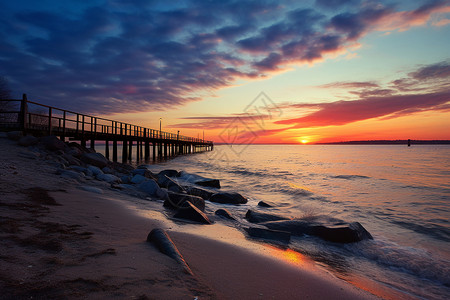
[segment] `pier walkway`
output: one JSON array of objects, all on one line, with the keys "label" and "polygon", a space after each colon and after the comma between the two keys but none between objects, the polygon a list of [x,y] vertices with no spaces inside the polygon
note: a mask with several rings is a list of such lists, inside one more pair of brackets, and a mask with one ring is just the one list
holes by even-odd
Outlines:
[{"label": "pier walkway", "polygon": [[177,134],[147,128],[117,121],[84,114],[40,104],[32,101],[28,101],[25,93],[21,100],[0,100],[0,131],[22,131],[26,134],[32,134],[36,136],[54,135],[65,141],[79,141],[81,145],[85,147],[88,140],[90,148],[95,149],[96,140],[105,144],[105,156],[113,161],[117,161],[118,155],[118,144],[121,148],[122,163],[132,159],[133,146],[135,146],[137,160],[142,159],[163,159],[180,154],[187,154],[213,150],[213,142],[202,139],[179,135],[179,130]]}]

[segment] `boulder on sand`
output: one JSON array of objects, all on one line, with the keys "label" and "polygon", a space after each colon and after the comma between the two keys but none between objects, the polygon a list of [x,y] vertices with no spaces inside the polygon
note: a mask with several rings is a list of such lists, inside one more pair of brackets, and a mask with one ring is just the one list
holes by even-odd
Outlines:
[{"label": "boulder on sand", "polygon": [[248,210],[245,216],[245,217],[249,222],[254,223],[259,223],[272,221],[285,220],[290,220],[289,218],[273,214],[263,213],[250,210]]},{"label": "boulder on sand", "polygon": [[45,146],[46,149],[52,151],[64,150],[66,148],[66,144],[55,136],[45,136],[40,139],[40,143]]},{"label": "boulder on sand", "polygon": [[157,197],[161,199],[166,199],[167,197],[167,193],[164,193],[164,192],[153,179],[148,179],[138,185],[138,190],[142,191],[150,196]]},{"label": "boulder on sand", "polygon": [[172,177],[177,177],[179,176],[179,172],[177,170],[173,170],[169,169],[168,170],[164,170],[159,172],[157,175]]},{"label": "boulder on sand", "polygon": [[288,244],[290,242],[291,234],[290,232],[275,230],[268,229],[264,228],[257,228],[251,227],[245,229],[248,234],[250,237],[266,239],[278,241]]},{"label": "boulder on sand", "polygon": [[183,205],[177,212],[174,216],[175,218],[179,218],[186,219],[194,221],[205,224],[211,224],[211,222],[205,213],[204,213],[195,206],[189,201],[185,201]]},{"label": "boulder on sand", "polygon": [[216,193],[212,195],[209,199],[209,201],[218,203],[227,204],[232,204],[236,205],[240,204],[244,204],[248,202],[249,201],[240,194],[235,192],[219,192],[221,193]]},{"label": "boulder on sand", "polygon": [[196,181],[195,184],[202,186],[208,187],[221,188],[220,183],[221,182],[217,179],[205,179],[207,180]]},{"label": "boulder on sand", "polygon": [[177,193],[169,191],[168,193],[169,197],[165,201],[163,205],[166,207],[177,209],[183,206],[186,201],[190,202],[195,206],[202,211],[206,210],[205,209],[205,200],[200,197],[195,196],[186,194],[184,193]]},{"label": "boulder on sand", "polygon": [[80,156],[81,161],[82,161],[86,163],[97,167],[101,169],[107,166],[108,162],[108,160],[100,153],[85,153]]},{"label": "boulder on sand", "polygon": [[208,200],[214,193],[204,189],[190,186],[183,186],[184,189],[187,194],[198,196],[204,199],[204,200]]},{"label": "boulder on sand", "polygon": [[194,275],[172,240],[169,236],[164,230],[159,228],[155,228],[149,233],[147,237],[147,241],[154,244],[158,249],[162,253],[170,257],[180,263],[187,274]]},{"label": "boulder on sand", "polygon": [[215,211],[215,214],[222,217],[232,220],[236,220],[231,214],[228,210],[224,209],[219,209]]},{"label": "boulder on sand", "polygon": [[351,243],[373,238],[371,235],[360,223],[356,222],[348,223],[337,219],[324,216],[316,216],[316,217],[305,219],[300,219],[276,221],[261,223],[260,224],[274,230],[288,231],[293,235],[301,236],[304,235],[309,235],[316,236],[328,241],[339,243]]},{"label": "boulder on sand", "polygon": [[39,139],[31,135],[21,137],[18,141],[18,145],[26,147],[36,145],[39,141]]}]

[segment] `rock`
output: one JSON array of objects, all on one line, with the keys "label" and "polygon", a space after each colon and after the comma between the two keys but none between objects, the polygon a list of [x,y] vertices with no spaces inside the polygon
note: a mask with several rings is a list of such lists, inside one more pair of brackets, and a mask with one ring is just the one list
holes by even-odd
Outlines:
[{"label": "rock", "polygon": [[121,179],[116,176],[112,174],[99,174],[95,177],[99,180],[104,181],[110,183],[121,183]]},{"label": "rock", "polygon": [[149,195],[150,196],[161,198],[162,195],[163,197],[163,191],[162,193],[161,189],[155,181],[151,179],[150,179],[143,182],[138,185],[138,190],[139,190]]},{"label": "rock", "polygon": [[156,177],[150,170],[142,168],[133,170],[132,171],[131,173],[134,175],[139,175],[143,176],[147,178],[156,179]]},{"label": "rock", "polygon": [[186,262],[173,242],[169,236],[164,230],[159,228],[155,228],[149,233],[147,237],[147,241],[153,243],[158,249],[162,253],[170,257],[175,260],[182,265],[183,268],[186,273],[193,275],[193,274]]},{"label": "rock", "polygon": [[211,224],[211,222],[205,213],[204,213],[195,206],[189,201],[185,201],[183,205],[177,212],[174,216],[176,218],[181,218],[190,220],[205,224]]},{"label": "rock", "polygon": [[347,223],[333,218],[329,218],[325,216],[318,216],[312,219],[298,219],[283,221],[277,221],[262,223],[260,223],[270,229],[287,231],[294,235],[301,236],[306,234],[319,237],[325,240],[338,243],[351,243],[373,238],[369,232],[358,222]]},{"label": "rock", "polygon": [[219,192],[221,193],[216,193],[212,195],[209,199],[209,201],[218,203],[227,204],[235,204],[233,205],[243,204],[247,203],[247,199],[238,193],[234,192]]},{"label": "rock", "polygon": [[186,194],[184,193],[178,193],[168,191],[168,200],[167,198],[163,205],[166,207],[178,209],[178,208],[183,207],[184,203],[187,201],[191,202],[192,204],[202,211],[206,210],[205,209],[205,200],[200,197],[195,196]]},{"label": "rock", "polygon": [[90,186],[79,186],[80,189],[91,192],[99,194],[103,194],[103,190],[102,189]]},{"label": "rock", "polygon": [[39,139],[33,136],[29,135],[21,137],[18,141],[18,145],[26,147],[36,145],[39,141]]},{"label": "rock", "polygon": [[224,209],[219,209],[215,211],[215,214],[222,217],[232,220],[236,220],[231,214],[228,210]]},{"label": "rock", "polygon": [[130,182],[134,184],[139,184],[146,180],[148,180],[147,178],[141,175],[137,174],[138,175],[134,175],[131,179]]},{"label": "rock", "polygon": [[20,157],[31,159],[36,159],[40,157],[40,154],[36,152],[28,151],[20,151],[18,154],[19,158]]},{"label": "rock", "polygon": [[170,181],[170,180],[167,175],[161,174],[159,174],[156,176],[157,180],[156,180],[159,186],[162,187],[167,187],[167,186]]},{"label": "rock", "polygon": [[67,153],[65,153],[61,155],[63,159],[64,158],[69,164],[70,165],[75,165],[80,166],[81,164],[80,160],[71,155]]},{"label": "rock", "polygon": [[88,166],[87,169],[92,172],[93,175],[96,176],[102,174],[104,174],[102,170],[99,168],[95,166]]},{"label": "rock", "polygon": [[250,227],[245,229],[248,234],[252,237],[266,239],[278,241],[285,243],[289,243],[290,242],[291,234],[290,232],[260,228],[254,228]]},{"label": "rock", "polygon": [[84,181],[85,177],[84,173],[77,172],[72,170],[67,170],[61,169],[56,173],[59,173],[62,177],[72,179],[74,179],[78,181]]},{"label": "rock", "polygon": [[9,131],[11,132],[7,132],[7,136],[9,139],[17,141],[23,136],[23,132],[21,131]]},{"label": "rock", "polygon": [[272,203],[263,201],[262,202],[261,200],[258,204],[258,206],[265,207],[272,207],[277,206]]},{"label": "rock", "polygon": [[208,200],[214,193],[207,190],[195,187],[189,186],[183,186],[183,188],[185,191],[187,193],[191,195],[198,196],[204,199],[204,200]]},{"label": "rock", "polygon": [[166,184],[166,188],[170,191],[177,193],[183,193],[184,191],[183,187],[181,187],[178,183],[166,176],[168,180]]},{"label": "rock", "polygon": [[102,168],[103,173],[108,174],[114,174],[114,170],[108,167],[103,167],[105,168]]},{"label": "rock", "polygon": [[272,221],[285,220],[290,220],[289,218],[273,214],[263,213],[258,212],[250,210],[248,210],[245,216],[245,217],[249,222],[254,223],[259,223]]},{"label": "rock", "polygon": [[173,170],[169,169],[168,170],[164,170],[159,172],[157,175],[160,176],[160,175],[163,176],[173,177],[177,177],[179,176],[179,172],[177,170]]},{"label": "rock", "polygon": [[124,175],[120,177],[121,181],[125,184],[131,183],[131,177],[128,175]]},{"label": "rock", "polygon": [[40,139],[40,143],[48,150],[53,151],[63,150],[66,148],[66,144],[55,136],[45,136]]},{"label": "rock", "polygon": [[100,153],[85,153],[80,156],[81,161],[82,161],[86,163],[97,167],[101,169],[102,168],[106,167],[108,163],[108,160]]},{"label": "rock", "polygon": [[221,182],[217,179],[211,179],[207,180],[203,180],[195,182],[195,184],[202,186],[208,187],[221,188],[220,183]]}]

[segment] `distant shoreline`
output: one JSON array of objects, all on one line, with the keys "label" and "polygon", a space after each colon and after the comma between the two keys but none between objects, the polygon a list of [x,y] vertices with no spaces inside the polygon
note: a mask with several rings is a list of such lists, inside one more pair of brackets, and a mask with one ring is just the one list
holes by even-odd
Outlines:
[{"label": "distant shoreline", "polygon": [[[246,145],[302,145],[407,145],[409,140],[367,140],[365,141],[347,141],[335,142],[313,143],[308,143],[304,144],[300,143],[262,143],[240,144],[216,143],[214,145],[231,145],[235,146]],[[411,140],[411,145],[450,145],[450,140]]]}]

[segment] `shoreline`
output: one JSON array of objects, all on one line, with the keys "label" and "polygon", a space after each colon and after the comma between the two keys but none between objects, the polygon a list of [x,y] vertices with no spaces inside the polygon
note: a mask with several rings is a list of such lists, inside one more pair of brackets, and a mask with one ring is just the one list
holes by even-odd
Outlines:
[{"label": "shoreline", "polygon": [[[226,299],[236,298],[257,299],[288,299],[309,297],[315,299],[377,299],[377,297],[337,278],[315,266],[299,254],[290,253],[284,256],[286,251],[248,240],[240,231],[220,224],[206,225],[181,224],[165,217],[161,202],[143,200],[112,189],[109,184],[93,180],[80,184],[102,189],[102,194],[81,190],[77,181],[55,175],[56,164],[40,158],[34,159],[19,157],[24,147],[17,146],[15,142],[0,137],[0,145],[2,181],[0,187],[3,194],[0,209],[1,216],[9,218],[9,227],[2,226],[1,235],[7,239],[2,246],[0,287],[11,294],[10,300],[18,295],[24,298],[32,295],[51,298],[118,298],[125,297],[135,299]],[[153,245],[145,241],[147,234],[155,227],[161,227],[167,231],[193,271],[194,276],[185,275],[176,262],[158,251]],[[48,195],[61,205],[36,204],[29,195],[19,192],[36,187],[49,191]],[[140,204],[156,208],[144,213],[138,209]]]}]

